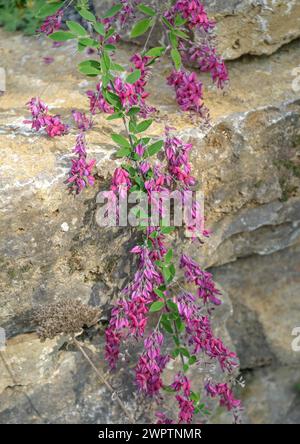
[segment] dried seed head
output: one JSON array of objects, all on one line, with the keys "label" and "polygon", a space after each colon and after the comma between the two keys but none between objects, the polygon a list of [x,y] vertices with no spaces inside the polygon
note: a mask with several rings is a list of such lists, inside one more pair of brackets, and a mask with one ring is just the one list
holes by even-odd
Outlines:
[{"label": "dried seed head", "polygon": [[56,336],[62,334],[74,334],[80,332],[84,326],[92,326],[100,318],[100,310],[83,303],[79,300],[67,299],[59,302],[39,307],[35,312],[34,317],[34,321],[37,325],[37,334],[42,341],[46,339],[52,339]]}]

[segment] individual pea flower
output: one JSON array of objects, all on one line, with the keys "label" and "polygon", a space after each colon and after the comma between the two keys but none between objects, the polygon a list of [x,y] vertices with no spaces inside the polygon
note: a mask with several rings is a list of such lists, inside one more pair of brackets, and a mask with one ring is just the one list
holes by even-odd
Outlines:
[{"label": "individual pea flower", "polygon": [[54,62],[54,57],[49,56],[45,56],[44,58],[43,56],[43,60],[44,64],[48,65]]},{"label": "individual pea flower", "polygon": [[145,149],[145,148],[142,144],[138,144],[135,148],[135,152],[137,153],[139,157],[142,157],[144,153]]},{"label": "individual pea flower", "polygon": [[56,31],[60,29],[62,22],[62,20],[64,13],[63,9],[60,9],[54,14],[50,16],[46,17],[46,18],[44,22],[39,29],[38,32],[44,33],[47,35],[49,35]]},{"label": "individual pea flower", "polygon": [[77,126],[77,128],[83,131],[86,131],[92,127],[92,120],[84,113],[82,113],[76,110],[73,110],[72,112],[73,118]]},{"label": "individual pea flower", "polygon": [[127,192],[130,188],[131,186],[131,182],[129,177],[129,173],[124,169],[120,167],[115,170],[112,181],[111,188],[112,191],[118,192],[121,197],[126,197]]}]

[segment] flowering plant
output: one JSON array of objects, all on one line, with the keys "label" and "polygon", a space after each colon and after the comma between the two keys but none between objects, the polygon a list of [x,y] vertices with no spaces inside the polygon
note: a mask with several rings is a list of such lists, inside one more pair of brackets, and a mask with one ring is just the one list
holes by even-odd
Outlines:
[{"label": "flowering plant", "polygon": [[[209,19],[200,0],[180,0],[166,4],[164,10],[157,10],[137,0],[120,0],[99,18],[87,6],[85,1],[77,1],[77,11],[86,22],[86,28],[76,21],[66,21],[67,31],[61,28],[66,10],[72,1],[45,4],[40,13],[45,19],[39,30],[55,42],[62,42],[73,39],[77,41],[78,51],[94,54],[95,58],[88,58],[79,64],[79,71],[89,77],[97,77],[95,89],[86,92],[89,103],[89,115],[73,110],[73,118],[78,131],[71,168],[67,181],[70,191],[77,194],[95,183],[93,174],[94,160],[87,160],[86,132],[91,128],[94,116],[99,112],[107,114],[107,120],[121,120],[123,127],[122,133],[110,135],[116,146],[116,157],[121,159],[121,165],[113,172],[110,190],[117,199],[128,193],[145,193],[152,207],[162,218],[157,225],[144,225],[145,214],[139,213],[138,229],[142,232],[142,240],[130,250],[137,257],[137,271],[114,305],[106,333],[105,357],[111,369],[115,369],[124,344],[133,338],[144,341],[144,347],[135,368],[136,385],[141,394],[154,398],[161,408],[156,414],[158,423],[191,423],[195,414],[201,414],[203,422],[210,410],[200,397],[200,391],[188,377],[190,366],[206,367],[216,362],[222,374],[231,374],[238,365],[237,358],[213,332],[210,318],[214,308],[221,304],[220,292],[214,284],[211,274],[201,269],[197,262],[182,251],[177,268],[173,250],[169,246],[169,239],[175,227],[165,223],[163,210],[154,192],[167,193],[176,189],[183,204],[186,192],[196,185],[189,156],[193,146],[176,135],[174,128],[167,127],[161,140],[143,135],[153,123],[156,110],[148,104],[147,82],[155,65],[162,56],[170,56],[173,66],[165,82],[174,88],[177,101],[181,111],[200,114],[201,118],[208,119],[208,112],[203,103],[203,85],[194,72],[188,72],[182,63],[196,63],[201,72],[210,72],[213,82],[222,89],[229,78],[227,70],[214,45],[215,22]],[[128,26],[130,18],[134,21],[130,37],[135,38],[148,33],[143,50],[131,56],[129,69],[115,61],[116,45],[120,38],[114,25]],[[38,98],[33,98],[28,104],[33,119],[28,122],[36,132],[44,128],[50,137],[61,136],[68,130],[58,116],[50,116],[46,105]],[[215,380],[206,375],[203,390],[207,398],[217,398],[220,405],[231,411],[237,421],[241,402],[235,398],[228,382]],[[193,241],[203,243],[210,233],[202,227],[191,222],[185,225]],[[168,37],[165,45],[148,48],[151,34],[158,23]],[[170,418],[164,408],[163,400],[167,394],[174,395],[178,405],[178,418]],[[170,384],[164,383],[164,369],[179,360],[182,366]],[[192,217],[203,218],[195,201],[192,205]],[[201,43],[195,45],[191,39],[191,32],[199,33]],[[186,286],[180,286],[176,269],[184,276]]]}]

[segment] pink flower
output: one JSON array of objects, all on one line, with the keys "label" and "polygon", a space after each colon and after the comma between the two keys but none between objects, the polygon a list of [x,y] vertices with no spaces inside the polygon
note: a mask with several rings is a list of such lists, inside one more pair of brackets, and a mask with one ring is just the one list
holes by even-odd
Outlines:
[{"label": "pink flower", "polygon": [[175,377],[175,379],[171,386],[176,392],[183,390],[184,395],[187,397],[189,397],[191,393],[191,383],[186,376],[181,373],[178,373]]},{"label": "pink flower", "polygon": [[156,424],[175,424],[175,423],[172,419],[168,418],[165,414],[161,412],[157,412],[155,416],[157,417],[157,421]]},{"label": "pink flower", "polygon": [[203,44],[202,46],[198,47],[191,46],[187,51],[183,44],[183,53],[185,58],[191,62],[196,62],[202,72],[210,72],[213,81],[219,88],[223,88],[228,81],[229,80],[228,71],[223,59],[217,55],[216,49],[207,44]]},{"label": "pink flower", "polygon": [[220,405],[226,407],[228,411],[240,409],[241,407],[241,401],[237,399],[235,399],[232,391],[229,387],[227,383],[223,383],[215,384],[207,383],[205,387],[206,390],[208,394],[209,395],[214,398],[219,396],[220,400]]},{"label": "pink flower", "polygon": [[202,29],[206,32],[211,31],[215,26],[215,22],[210,20],[209,20],[204,8],[203,4],[198,0],[178,0],[170,10],[165,14],[166,18],[172,22],[179,12],[187,21],[188,27],[191,29],[197,28],[198,29]]},{"label": "pink flower", "polygon": [[32,115],[32,120],[25,120],[24,123],[27,124],[31,124],[32,129],[38,131],[44,127],[47,133],[50,137],[60,136],[66,134],[68,131],[68,125],[66,125],[61,121],[59,116],[53,116],[48,113],[48,108],[44,102],[43,102],[38,98],[32,98],[27,104],[28,108]]},{"label": "pink flower", "polygon": [[183,111],[191,111],[200,112],[203,105],[202,100],[203,96],[202,87],[202,82],[198,80],[195,73],[189,73],[181,70],[179,71],[174,70],[171,74],[167,79],[168,85],[174,86],[176,94],[176,98],[178,103],[180,107]]},{"label": "pink flower", "polygon": [[67,182],[70,186],[70,190],[78,194],[85,188],[90,185],[90,186],[94,185],[95,179],[92,173],[93,168],[97,160],[93,159],[88,162],[87,161],[86,143],[84,133],[80,133],[77,137],[75,146],[73,150],[77,155],[77,159],[71,159],[72,165]]},{"label": "pink flower", "polygon": [[193,418],[194,412],[194,405],[193,401],[184,397],[180,395],[176,395],[176,399],[178,402],[180,410],[179,413],[179,423],[187,424],[191,422]]},{"label": "pink flower", "polygon": [[138,156],[142,157],[144,153],[145,149],[143,145],[142,144],[138,144],[135,149],[135,151],[138,155]]},{"label": "pink flower", "polygon": [[118,192],[121,197],[125,197],[127,192],[130,188],[131,187],[131,183],[128,172],[122,168],[117,168],[114,173],[112,181],[111,190]]},{"label": "pink flower", "polygon": [[44,57],[43,56],[43,60],[45,64],[50,64],[54,62],[54,57],[48,56]]},{"label": "pink flower", "polygon": [[62,9],[50,16],[46,17],[45,21],[44,22],[41,26],[38,31],[47,34],[45,35],[49,35],[56,31],[60,29],[62,23],[62,19],[64,12]]},{"label": "pink flower", "polygon": [[150,396],[154,396],[158,394],[162,386],[162,382],[161,375],[170,357],[161,353],[161,348],[164,339],[162,334],[158,332],[153,332],[144,342],[145,350],[141,356],[135,370],[136,374],[136,383],[141,391]]},{"label": "pink flower", "polygon": [[92,122],[90,118],[85,115],[87,114],[74,110],[72,112],[73,118],[77,126],[77,128],[83,131],[85,131],[91,128],[92,126]]},{"label": "pink flower", "polygon": [[101,83],[96,84],[96,91],[88,90],[86,93],[90,101],[90,113],[95,114],[97,110],[106,113],[111,114],[115,111],[114,110],[109,103],[107,103],[102,94],[101,89]]},{"label": "pink flower", "polygon": [[68,126],[61,122],[60,117],[58,116],[45,116],[45,129],[49,137],[61,136],[67,133],[68,131]]},{"label": "pink flower", "polygon": [[203,301],[205,305],[208,301],[216,305],[221,305],[221,300],[217,296],[221,294],[219,290],[216,288],[214,283],[212,279],[212,275],[208,272],[202,270],[198,264],[192,259],[186,255],[182,254],[180,260],[180,267],[184,269],[186,278],[188,282],[194,283],[198,289],[198,295]]}]

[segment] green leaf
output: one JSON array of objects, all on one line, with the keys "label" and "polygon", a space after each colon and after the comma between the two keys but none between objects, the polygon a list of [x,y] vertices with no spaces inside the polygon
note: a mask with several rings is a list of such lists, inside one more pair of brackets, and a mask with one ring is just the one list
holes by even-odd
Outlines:
[{"label": "green leaf", "polygon": [[186,372],[189,370],[189,365],[188,364],[184,364],[183,367],[183,371]]},{"label": "green leaf", "polygon": [[177,49],[178,47],[178,40],[177,36],[173,33],[173,31],[169,33],[169,37],[172,48],[173,48]]},{"label": "green leaf", "polygon": [[110,69],[113,71],[117,71],[122,72],[126,70],[120,65],[112,62],[111,65]]},{"label": "green leaf", "polygon": [[165,296],[163,292],[162,290],[161,292],[161,290],[157,288],[157,289],[154,290],[155,294],[161,298],[165,298]]},{"label": "green leaf", "polygon": [[101,70],[90,65],[82,65],[84,66],[79,66],[79,70],[82,74],[94,76],[99,75],[101,72]]},{"label": "green leaf", "polygon": [[103,53],[102,59],[105,66],[108,71],[110,69],[111,61],[109,56],[107,52],[105,50]]},{"label": "green leaf", "polygon": [[129,115],[130,117],[135,115],[139,113],[140,111],[140,107],[132,107],[127,113],[128,117]]},{"label": "green leaf", "polygon": [[76,38],[75,37],[75,36],[69,32],[60,31],[56,31],[58,32],[55,32],[50,35],[49,34],[49,38],[55,41],[65,41]]},{"label": "green leaf", "polygon": [[152,21],[151,18],[147,18],[137,22],[133,27],[132,31],[131,32],[131,38],[134,38],[142,35],[148,30],[151,25]]},{"label": "green leaf", "polygon": [[147,51],[145,55],[151,57],[157,57],[161,56],[164,51],[165,51],[165,47],[154,47]]},{"label": "green leaf", "polygon": [[162,320],[160,324],[162,325],[162,326],[168,333],[173,334],[173,331],[172,326],[170,322],[171,321],[166,320]]},{"label": "green leaf", "polygon": [[183,348],[185,347],[180,347],[180,353],[184,356],[188,358],[190,358],[190,354],[188,350],[189,349]]},{"label": "green leaf", "polygon": [[152,119],[148,119],[141,122],[136,126],[136,133],[140,133],[146,131],[151,125],[153,121]]},{"label": "green leaf", "polygon": [[140,69],[137,69],[135,70],[127,76],[126,81],[126,82],[130,84],[134,84],[137,80],[139,80],[141,76],[141,72]]},{"label": "green leaf", "polygon": [[111,44],[105,44],[104,47],[107,51],[112,52],[116,50],[116,46]]},{"label": "green leaf", "polygon": [[88,38],[80,38],[79,43],[80,41],[80,44],[85,46],[88,47],[98,47],[100,43],[95,40],[87,37]]},{"label": "green leaf", "polygon": [[176,29],[173,31],[175,35],[183,39],[184,39],[188,40],[189,38],[189,36],[184,32],[178,29]]},{"label": "green leaf", "polygon": [[170,300],[168,300],[167,303],[168,308],[173,311],[173,312],[178,313],[178,309],[177,304]]},{"label": "green leaf", "polygon": [[197,357],[193,355],[193,356],[190,357],[189,361],[189,365],[192,365],[197,362]]},{"label": "green leaf", "polygon": [[91,13],[91,12],[84,8],[82,8],[78,9],[78,11],[81,16],[88,21],[92,22],[96,22],[96,18],[94,14]]},{"label": "green leaf", "polygon": [[99,22],[95,22],[93,25],[96,32],[102,36],[105,36],[106,32],[105,34],[105,29],[103,24]]},{"label": "green leaf", "polygon": [[150,7],[143,4],[139,4],[138,7],[139,10],[145,14],[151,16],[151,17],[156,15],[155,9],[154,11],[151,7]]},{"label": "green leaf", "polygon": [[170,22],[164,17],[162,17],[162,20],[167,27],[172,30],[174,29]]},{"label": "green leaf", "polygon": [[177,49],[173,48],[171,51],[171,56],[175,66],[176,70],[179,70],[181,66],[181,57],[179,51]]},{"label": "green leaf", "polygon": [[165,261],[166,263],[170,263],[171,259],[172,261],[173,255],[173,250],[171,249],[170,248],[165,256]]},{"label": "green leaf", "polygon": [[186,24],[186,19],[185,19],[179,14],[177,14],[175,18],[175,25],[178,26],[182,26],[185,22]]},{"label": "green leaf", "polygon": [[60,3],[48,4],[47,4],[41,7],[37,13],[37,17],[42,18],[55,14],[60,8],[63,4],[62,2],[58,2]]},{"label": "green leaf", "polygon": [[84,27],[79,24],[79,23],[72,21],[68,21],[66,22],[67,26],[72,33],[79,36],[86,36],[87,32]]},{"label": "green leaf", "polygon": [[162,227],[161,229],[161,233],[164,234],[169,234],[175,230],[175,227],[171,227],[167,226],[166,227]]},{"label": "green leaf", "polygon": [[118,4],[113,6],[104,14],[103,18],[109,18],[114,16],[119,12],[122,10],[123,6],[122,4]]},{"label": "green leaf", "polygon": [[131,148],[131,146],[128,140],[123,136],[119,134],[112,134],[111,137],[114,142],[123,147]]},{"label": "green leaf", "polygon": [[164,143],[162,140],[160,140],[150,145],[147,149],[144,155],[144,158],[150,157],[158,153],[161,149]]},{"label": "green leaf", "polygon": [[161,310],[164,306],[164,302],[160,301],[156,301],[152,303],[149,310],[151,312],[156,312]]},{"label": "green leaf", "polygon": [[197,403],[200,401],[200,394],[199,394],[195,392],[191,392],[190,397],[190,399]]},{"label": "green leaf", "polygon": [[177,329],[179,333],[183,332],[185,329],[185,325],[183,321],[179,318],[175,321],[175,322]]},{"label": "green leaf", "polygon": [[131,153],[131,149],[128,147],[123,147],[117,151],[116,156],[118,158],[126,157]]},{"label": "green leaf", "polygon": [[111,115],[107,118],[108,121],[115,120],[123,117],[123,113],[121,112],[117,112]]}]

